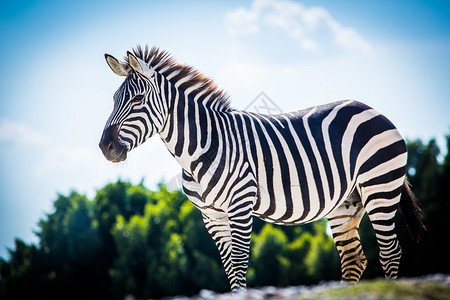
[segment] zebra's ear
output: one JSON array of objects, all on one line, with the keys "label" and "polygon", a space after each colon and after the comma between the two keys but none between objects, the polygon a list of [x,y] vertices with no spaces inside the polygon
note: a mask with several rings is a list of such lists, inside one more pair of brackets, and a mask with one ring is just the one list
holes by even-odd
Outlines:
[{"label": "zebra's ear", "polygon": [[122,65],[117,59],[112,56],[108,54],[105,54],[105,58],[107,62],[107,63],[114,73],[120,76],[127,76],[128,74],[128,73]]},{"label": "zebra's ear", "polygon": [[130,52],[128,50],[127,54],[129,63],[132,68],[136,71],[144,75],[151,77],[153,77],[153,69],[149,68],[149,66],[145,62],[138,58]]}]

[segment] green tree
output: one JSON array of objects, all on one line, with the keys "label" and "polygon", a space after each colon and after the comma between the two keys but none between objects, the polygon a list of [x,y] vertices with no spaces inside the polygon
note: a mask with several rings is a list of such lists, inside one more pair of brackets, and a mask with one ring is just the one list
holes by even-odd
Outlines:
[{"label": "green tree", "polygon": [[270,224],[266,224],[259,234],[253,235],[251,242],[251,254],[250,267],[248,276],[250,285],[258,286],[273,285],[275,280],[274,279],[280,280],[283,276],[283,271],[288,263],[284,256],[285,249],[287,242],[287,238],[283,231],[277,228],[275,228]]},{"label": "green tree", "polygon": [[332,239],[326,232],[326,219],[303,226],[275,226],[271,224],[265,224],[259,233],[252,235],[252,243],[250,264],[249,271],[249,285],[255,286],[270,285],[281,286],[317,283],[322,280],[335,280],[339,278],[340,270],[340,260]]},{"label": "green tree", "polygon": [[[22,241],[16,238],[15,245],[15,250],[9,250],[10,258],[8,262],[0,259],[0,299],[9,299],[20,298],[24,299],[33,295],[37,291],[43,292],[42,286],[49,282],[46,282],[45,278],[36,279],[36,272],[39,267],[37,264],[39,259],[39,255],[37,247],[33,245],[27,245]],[[27,290],[23,288],[27,286]]]},{"label": "green tree", "polygon": [[213,242],[204,228],[200,213],[180,192],[169,193],[162,184],[159,192],[152,193],[152,197],[158,201],[148,203],[145,207],[145,212],[143,216],[134,216],[127,221],[124,217],[118,216],[117,221],[112,231],[118,251],[117,259],[111,272],[116,286],[122,291],[130,292],[138,297],[160,297],[169,295],[184,294],[190,295],[207,286],[215,286],[222,291],[226,290],[226,285],[222,284],[227,282],[218,254]]}]

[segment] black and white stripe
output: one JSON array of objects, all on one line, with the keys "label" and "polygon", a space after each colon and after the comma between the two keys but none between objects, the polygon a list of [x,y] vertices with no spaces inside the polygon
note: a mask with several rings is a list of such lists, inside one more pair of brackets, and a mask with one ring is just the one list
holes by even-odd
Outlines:
[{"label": "black and white stripe", "polygon": [[157,93],[150,80],[140,73],[133,72],[128,75],[129,80],[123,83],[114,95],[114,108],[112,113],[105,126],[105,128],[116,125],[120,127],[119,134],[119,139],[126,145],[129,150],[136,147],[142,143],[156,132],[156,128],[161,127],[164,121],[163,117],[166,112],[167,108],[160,105],[164,102],[156,100]]},{"label": "black and white stripe", "polygon": [[[366,265],[358,234],[358,226],[363,214],[367,212],[375,230],[380,249],[380,259],[387,278],[396,278],[401,251],[394,229],[394,216],[404,188],[406,159],[406,148],[404,140],[391,122],[369,106],[356,101],[341,101],[294,112],[271,116],[230,109],[227,98],[207,79],[191,68],[177,64],[164,52],[137,49],[134,54],[128,53],[128,63],[120,63],[108,56],[107,60],[113,71],[120,75],[126,75],[126,79],[115,95],[115,107],[105,129],[112,125],[118,126],[118,139],[125,143],[128,151],[142,143],[149,137],[157,133],[183,169],[183,189],[190,200],[201,210],[206,228],[216,243],[233,290],[245,286],[253,214],[271,223],[291,225],[309,223],[327,216],[342,262],[342,281],[358,281]],[[145,95],[141,102],[134,101],[135,95]]]}]

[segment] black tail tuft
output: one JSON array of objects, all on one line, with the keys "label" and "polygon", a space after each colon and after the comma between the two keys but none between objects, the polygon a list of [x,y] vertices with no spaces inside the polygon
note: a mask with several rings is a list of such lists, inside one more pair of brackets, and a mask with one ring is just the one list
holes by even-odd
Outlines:
[{"label": "black tail tuft", "polygon": [[415,196],[411,189],[411,186],[406,177],[403,185],[401,198],[400,203],[400,207],[403,214],[405,218],[408,228],[412,238],[415,242],[419,243],[424,235],[426,230],[426,228],[422,221],[422,209],[418,206],[416,197]]}]

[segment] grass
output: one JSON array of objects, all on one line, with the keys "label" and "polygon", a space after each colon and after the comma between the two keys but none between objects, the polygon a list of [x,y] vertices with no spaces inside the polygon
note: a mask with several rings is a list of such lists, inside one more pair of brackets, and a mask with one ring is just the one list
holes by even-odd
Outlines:
[{"label": "grass", "polygon": [[450,285],[442,282],[432,281],[410,281],[406,280],[398,281],[386,281],[383,279],[372,280],[362,281],[357,285],[345,286],[332,289],[312,295],[314,299],[399,299],[437,299],[450,300]]}]

